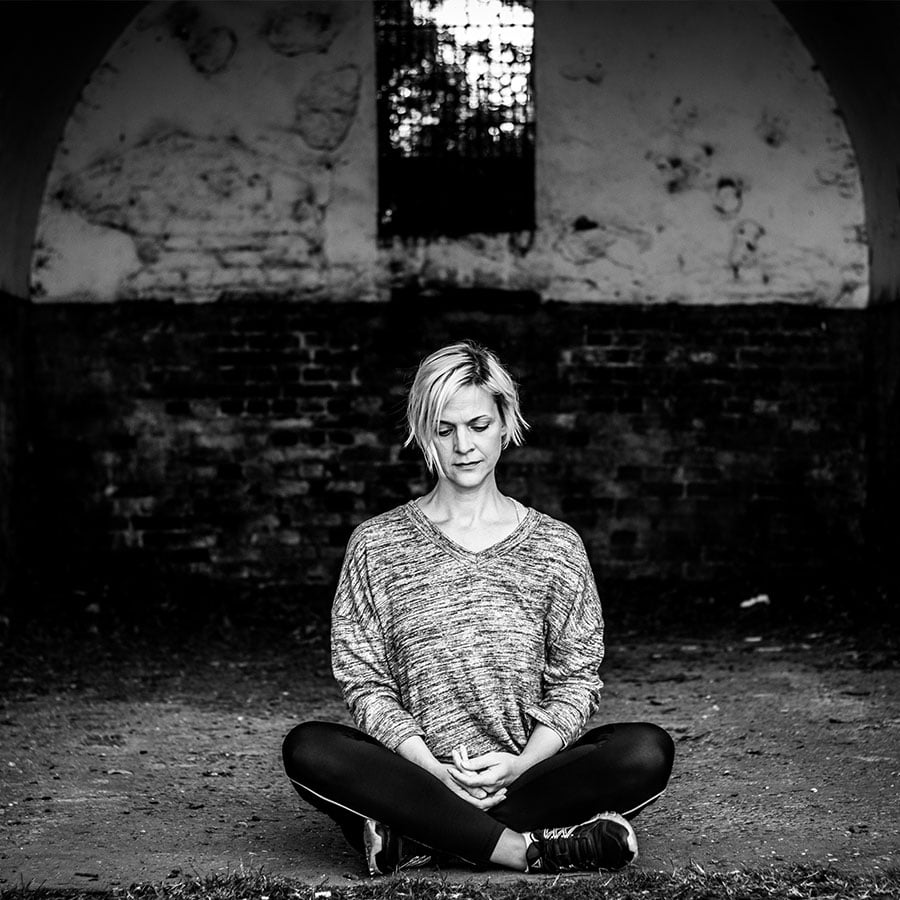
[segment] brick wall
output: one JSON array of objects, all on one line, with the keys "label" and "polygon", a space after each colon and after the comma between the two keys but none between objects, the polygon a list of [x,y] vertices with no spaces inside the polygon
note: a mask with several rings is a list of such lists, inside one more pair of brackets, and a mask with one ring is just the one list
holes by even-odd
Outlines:
[{"label": "brick wall", "polygon": [[533,427],[525,447],[509,451],[501,465],[500,488],[574,525],[584,538],[601,583],[724,583],[752,591],[832,576],[859,562],[864,498],[863,313],[787,306],[706,307],[537,304],[528,296],[479,296],[472,302],[408,297],[389,304],[223,303],[196,306],[157,302],[110,305],[41,305],[33,309],[31,518],[34,577],[62,588],[61,597],[111,595],[118,604],[201,603],[200,598],[282,598],[321,605],[327,601],[352,526],[426,488],[425,474],[416,452],[401,449],[404,385],[419,358],[445,342],[468,336],[492,345],[520,379],[525,414]]},{"label": "brick wall", "polygon": [[21,452],[24,380],[24,339],[27,310],[24,302],[0,291],[0,613],[10,601],[9,595],[17,573],[18,540],[17,529],[21,498],[19,490],[18,476]]}]

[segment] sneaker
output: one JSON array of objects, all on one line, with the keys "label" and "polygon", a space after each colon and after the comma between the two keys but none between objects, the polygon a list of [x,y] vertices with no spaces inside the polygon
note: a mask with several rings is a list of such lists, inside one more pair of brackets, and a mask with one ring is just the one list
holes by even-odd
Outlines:
[{"label": "sneaker", "polygon": [[370,875],[385,875],[407,869],[423,867],[432,863],[432,854],[427,848],[398,834],[388,826],[370,818],[365,820],[363,835],[366,859]]},{"label": "sneaker", "polygon": [[527,871],[553,873],[565,870],[590,871],[604,869],[614,870],[622,868],[637,858],[638,848],[635,833],[629,822],[617,813],[604,812],[581,824],[563,828],[549,828],[530,832],[532,841],[526,850]]}]

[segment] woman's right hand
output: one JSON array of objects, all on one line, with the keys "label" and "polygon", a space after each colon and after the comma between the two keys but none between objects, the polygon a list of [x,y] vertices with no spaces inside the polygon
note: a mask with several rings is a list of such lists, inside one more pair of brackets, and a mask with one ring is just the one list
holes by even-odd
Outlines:
[{"label": "woman's right hand", "polygon": [[433,772],[445,786],[463,799],[480,809],[485,810],[492,808],[506,799],[506,788],[502,788],[492,793],[481,787],[469,786],[462,785],[452,776],[451,771],[452,766],[441,766],[441,772]]},{"label": "woman's right hand", "polygon": [[480,809],[487,810],[503,801],[506,796],[505,788],[492,792],[480,787],[462,785],[451,776],[450,771],[455,766],[443,764],[436,759],[430,751],[421,736],[415,735],[402,742],[397,749],[398,754],[428,771],[455,794]]},{"label": "woman's right hand", "polygon": [[420,735],[414,735],[405,740],[396,750],[399,755],[429,772],[456,795],[479,809],[489,809],[506,799],[506,789],[502,788],[498,791],[490,792],[484,788],[460,784],[450,773],[454,765],[446,765],[436,759]]}]

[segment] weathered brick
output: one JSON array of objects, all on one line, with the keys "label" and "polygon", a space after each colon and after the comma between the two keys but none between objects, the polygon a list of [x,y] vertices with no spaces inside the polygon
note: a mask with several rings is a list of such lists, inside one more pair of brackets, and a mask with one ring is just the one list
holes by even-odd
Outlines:
[{"label": "weathered brick", "polygon": [[[429,480],[414,450],[402,450],[404,387],[418,359],[456,335],[472,336],[498,348],[521,382],[525,415],[534,426],[523,449],[509,451],[499,471],[501,487],[578,527],[603,578],[715,578],[766,565],[768,571],[813,573],[857,554],[864,493],[862,326],[855,313],[726,307],[676,309],[546,305],[515,314],[411,308],[402,324],[388,306],[266,301],[262,299],[185,308],[162,304],[111,305],[78,311],[46,304],[35,311],[35,342],[42,350],[34,362],[35,462],[43,476],[31,501],[35,521],[57,521],[68,537],[57,542],[77,570],[85,546],[106,546],[108,553],[152,554],[169,578],[182,569],[286,591],[333,584],[349,531],[359,521],[428,488]],[[173,516],[179,528],[128,524],[130,517]],[[60,517],[59,497],[66,497],[72,512]],[[275,518],[267,530],[251,524],[269,515]]]}]

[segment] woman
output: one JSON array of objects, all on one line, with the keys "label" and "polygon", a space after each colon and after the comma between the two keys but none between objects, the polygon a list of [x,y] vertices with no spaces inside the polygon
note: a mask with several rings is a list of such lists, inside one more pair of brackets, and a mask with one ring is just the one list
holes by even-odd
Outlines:
[{"label": "woman", "polygon": [[504,448],[522,443],[525,428],[515,383],[493,353],[468,341],[440,349],[421,363],[408,396],[408,443],[416,441],[437,481],[431,493],[366,521],[354,531],[347,549],[332,614],[332,665],[357,728],[315,721],[298,725],[286,737],[283,750],[286,771],[299,794],[338,823],[353,846],[365,852],[372,875],[426,862],[439,853],[522,871],[619,869],[637,857],[637,842],[629,820],[665,790],[675,749],[668,734],[653,724],[609,724],[580,733],[600,702],[603,621],[593,575],[581,540],[572,528],[499,492],[494,471]]}]

